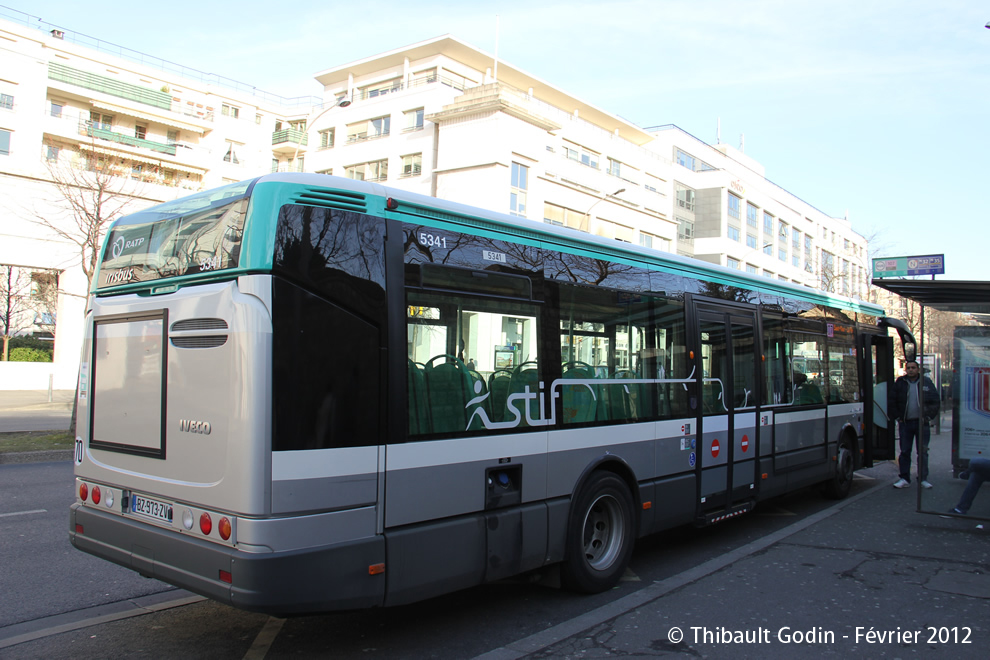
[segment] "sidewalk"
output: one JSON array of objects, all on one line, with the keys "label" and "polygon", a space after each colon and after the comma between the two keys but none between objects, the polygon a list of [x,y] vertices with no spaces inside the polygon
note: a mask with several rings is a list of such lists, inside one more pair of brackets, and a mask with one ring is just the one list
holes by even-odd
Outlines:
[{"label": "sidewalk", "polygon": [[0,390],[0,433],[45,430],[68,430],[71,415],[74,394],[74,390],[56,390],[52,392],[52,402],[48,400],[48,390]]},{"label": "sidewalk", "polygon": [[[857,655],[864,657],[907,657],[986,658],[990,635],[990,523],[975,518],[946,518],[918,511],[917,479],[912,475],[912,489],[892,489],[898,471],[895,462],[884,462],[856,475],[874,482],[868,489],[772,535],[577,618],[480,656],[488,660],[531,658],[647,657],[679,655],[713,658],[782,658]],[[931,491],[923,491],[924,510],[945,511],[961,493],[965,482],[951,477],[951,422],[931,442]],[[989,487],[977,499],[971,514],[990,519],[990,491]]]}]

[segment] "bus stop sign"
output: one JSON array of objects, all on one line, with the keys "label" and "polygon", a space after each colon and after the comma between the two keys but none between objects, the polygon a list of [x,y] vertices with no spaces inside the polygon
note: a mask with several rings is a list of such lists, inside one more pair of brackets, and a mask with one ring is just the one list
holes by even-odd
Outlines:
[{"label": "bus stop sign", "polygon": [[911,256],[886,258],[876,258],[872,259],[873,269],[872,277],[875,279],[889,277],[897,277],[944,274],[944,255]]}]

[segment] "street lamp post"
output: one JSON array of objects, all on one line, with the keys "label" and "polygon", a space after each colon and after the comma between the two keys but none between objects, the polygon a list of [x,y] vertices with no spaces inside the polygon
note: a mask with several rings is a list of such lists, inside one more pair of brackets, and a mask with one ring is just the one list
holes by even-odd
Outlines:
[{"label": "street lamp post", "polygon": [[[332,105],[324,109],[320,112],[311,120],[307,120],[306,130],[305,132],[307,136],[311,125],[315,124],[318,119],[328,112],[338,107],[344,108],[350,105],[351,103],[350,99],[346,96],[342,96]],[[301,144],[301,141],[297,146],[294,152],[292,162],[295,164]]]},{"label": "street lamp post", "polygon": [[622,193],[627,189],[624,188],[620,188],[613,193],[605,195],[594,202],[588,209],[585,213],[586,216],[588,216],[589,224],[589,232],[590,230],[591,210],[598,204],[603,201],[609,198],[614,197]]}]

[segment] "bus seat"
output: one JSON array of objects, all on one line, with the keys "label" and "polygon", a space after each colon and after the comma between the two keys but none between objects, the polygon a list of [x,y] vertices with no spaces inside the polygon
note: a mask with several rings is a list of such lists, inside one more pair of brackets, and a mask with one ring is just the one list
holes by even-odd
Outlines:
[{"label": "bus seat", "polygon": [[[618,384],[607,385],[607,391],[609,418],[613,420],[634,420],[643,416],[639,409],[642,405],[642,397],[641,386],[637,384],[622,385]],[[636,379],[637,375],[629,370],[619,370],[614,375],[613,379]]]},{"label": "bus seat", "polygon": [[[527,361],[516,367],[513,371],[509,388],[509,395],[523,393],[528,385],[530,393],[539,394],[539,377],[537,361]],[[538,396],[529,402],[530,417],[535,420],[541,418]],[[516,405],[522,418],[520,424],[521,428],[527,426],[525,411]],[[505,416],[504,422],[515,417],[507,408],[503,411]]]},{"label": "bus seat", "polygon": [[467,369],[461,360],[451,355],[437,355],[426,364],[426,378],[429,395],[429,408],[431,413],[432,431],[438,433],[462,431],[466,430],[468,416],[467,405],[472,393],[472,381]]},{"label": "bus seat", "polygon": [[489,403],[489,411],[491,415],[490,420],[497,422],[505,421],[506,413],[506,401],[509,394],[512,377],[512,370],[502,369],[493,372],[490,376],[488,382],[488,391],[490,392]]},{"label": "bus seat", "polygon": [[408,358],[407,372],[409,433],[413,435],[428,433],[431,429],[428,404],[428,396],[425,373],[425,366]]},{"label": "bus seat", "polygon": [[[599,404],[603,404],[600,390],[598,386],[576,385],[569,385],[565,383],[561,385],[562,409],[563,407],[562,423],[569,424],[593,421],[598,417],[598,410]],[[563,367],[563,379],[594,380],[594,371],[591,366],[581,362],[567,362]]]}]

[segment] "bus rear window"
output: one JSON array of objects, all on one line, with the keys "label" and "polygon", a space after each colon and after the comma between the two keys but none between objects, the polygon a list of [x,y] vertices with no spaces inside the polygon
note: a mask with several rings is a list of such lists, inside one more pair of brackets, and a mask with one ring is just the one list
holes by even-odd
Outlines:
[{"label": "bus rear window", "polygon": [[207,206],[198,208],[182,200],[162,205],[130,217],[128,222],[116,224],[109,233],[101,265],[98,288],[236,268],[239,262],[245,217],[249,201],[248,197],[242,196],[234,199],[202,200]]}]

